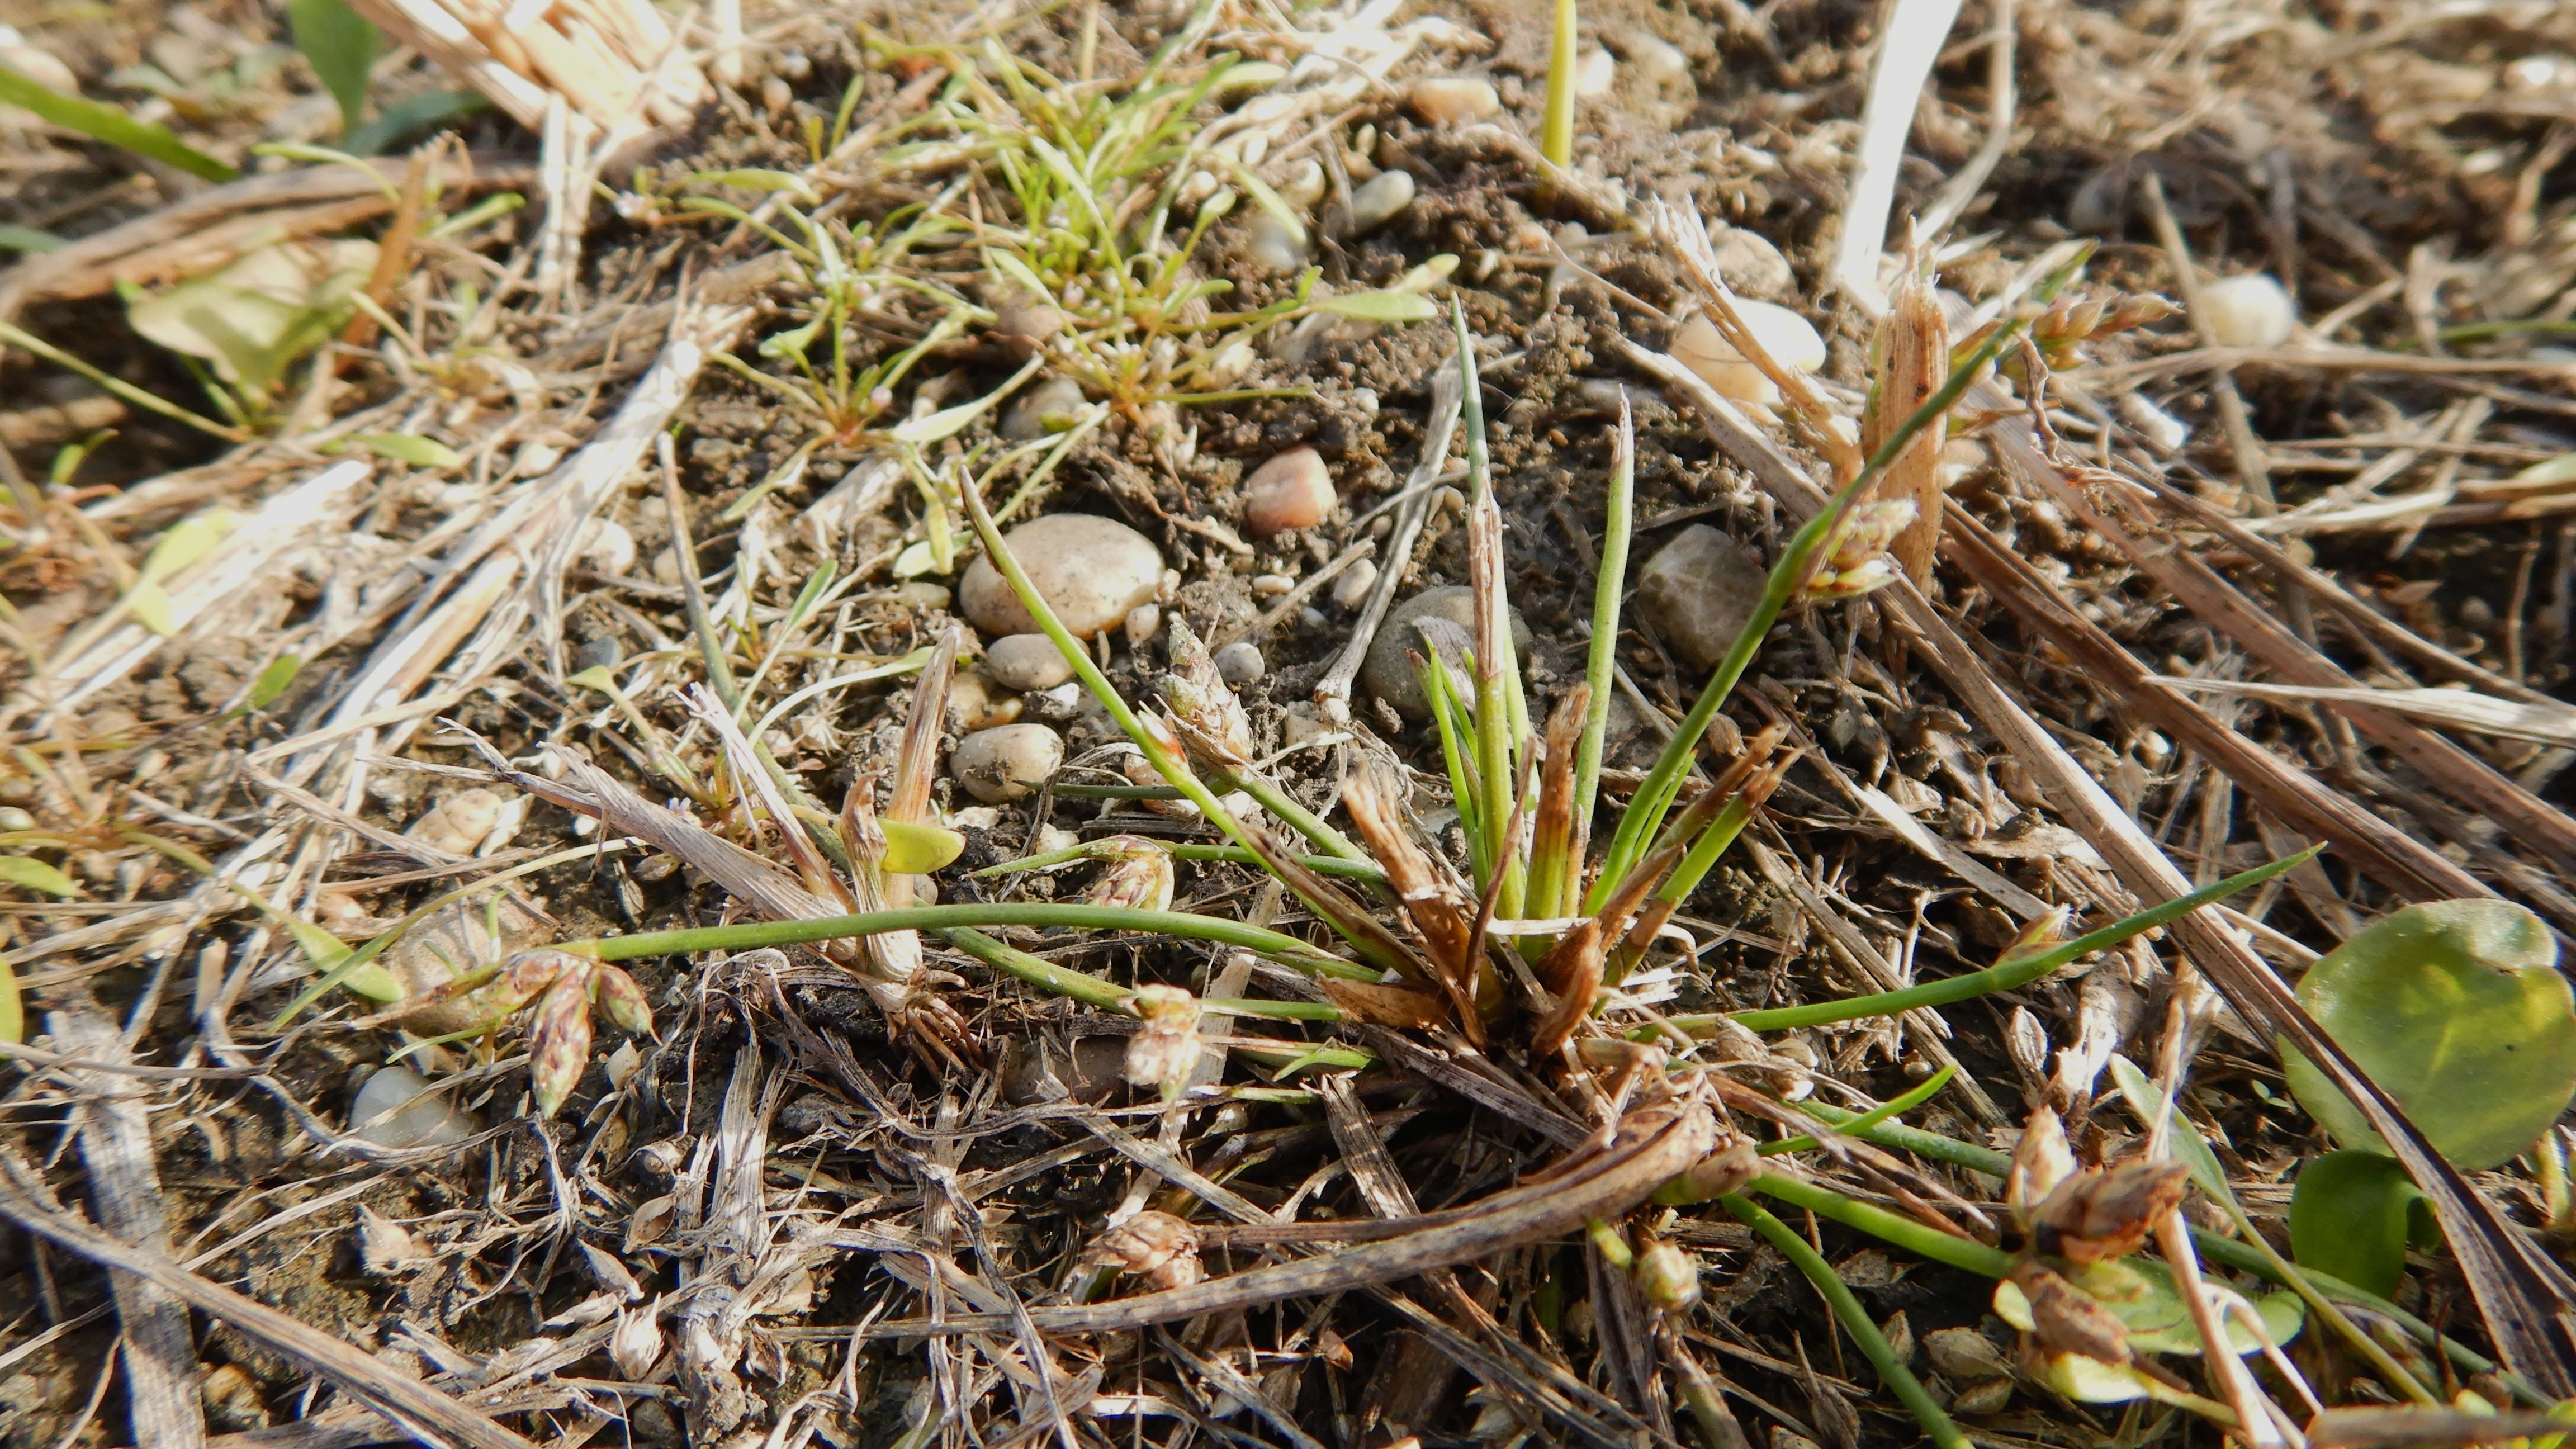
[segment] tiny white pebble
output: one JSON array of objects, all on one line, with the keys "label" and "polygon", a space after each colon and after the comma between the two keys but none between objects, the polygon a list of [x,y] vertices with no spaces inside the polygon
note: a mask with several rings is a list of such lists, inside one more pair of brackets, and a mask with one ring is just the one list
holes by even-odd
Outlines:
[{"label": "tiny white pebble", "polygon": [[1364,605],[1376,583],[1379,571],[1373,560],[1363,559],[1349,567],[1334,583],[1331,594],[1332,602],[1346,610],[1356,610]]},{"label": "tiny white pebble", "polygon": [[1423,77],[1412,83],[1407,92],[1408,105],[1425,121],[1435,126],[1456,125],[1483,119],[1499,111],[1501,103],[1497,89],[1490,83],[1476,77]]},{"label": "tiny white pebble", "polygon": [[1131,648],[1140,648],[1159,634],[1163,614],[1158,604],[1146,603],[1129,610],[1124,619],[1123,628],[1126,639]]},{"label": "tiny white pebble", "polygon": [[1260,650],[1249,641],[1236,641],[1215,652],[1213,661],[1220,676],[1227,684],[1239,687],[1258,681],[1266,671],[1266,662]]},{"label": "tiny white pebble", "polygon": [[1275,215],[1263,210],[1254,216],[1248,228],[1247,247],[1254,259],[1271,273],[1287,273],[1303,267],[1308,257],[1306,241]]},{"label": "tiny white pebble", "polygon": [[1607,94],[1614,86],[1616,75],[1616,63],[1609,50],[1596,46],[1580,54],[1577,60],[1574,85],[1576,96],[1584,98],[1594,98]]},{"label": "tiny white pebble", "polygon": [[1626,40],[1624,47],[1631,62],[1637,66],[1641,75],[1651,83],[1660,84],[1681,79],[1687,75],[1689,64],[1687,55],[1678,48],[1653,35],[1640,35]]},{"label": "tiny white pebble", "polygon": [[1254,593],[1266,597],[1278,597],[1292,591],[1296,582],[1285,575],[1266,573],[1255,576],[1251,581],[1251,587]]},{"label": "tiny white pebble", "polygon": [[2275,348],[2288,341],[2296,324],[2296,307],[2277,280],[2265,273],[2224,278],[2202,289],[2204,320],[2217,344],[2228,347]]},{"label": "tiny white pebble", "polygon": [[1354,234],[1365,233],[1393,219],[1413,203],[1416,187],[1410,173],[1397,169],[1384,172],[1356,189],[1351,195],[1351,229]]}]

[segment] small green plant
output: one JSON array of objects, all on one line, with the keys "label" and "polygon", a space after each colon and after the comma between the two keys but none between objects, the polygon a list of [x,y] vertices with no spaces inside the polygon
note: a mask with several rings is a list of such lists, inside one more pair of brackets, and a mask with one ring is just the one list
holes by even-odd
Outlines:
[{"label": "small green plant", "polygon": [[210,181],[229,181],[238,177],[235,168],[186,144],[164,126],[135,121],[123,111],[81,97],[60,93],[5,66],[0,66],[0,102],[25,108],[47,122]]},{"label": "small green plant", "polygon": [[382,38],[373,24],[353,10],[346,0],[288,0],[288,17],[295,44],[340,109],[344,139],[361,127],[372,68],[382,49]]},{"label": "small green plant", "polygon": [[1546,161],[1557,168],[1571,166],[1578,64],[1578,0],[1555,0],[1540,152]]},{"label": "small green plant", "polygon": [[[2546,925],[2522,906],[2495,900],[2457,900],[2409,906],[2391,913],[2316,962],[2298,984],[2297,995],[2320,1025],[2401,1108],[2446,1160],[2465,1170],[2491,1169],[2535,1146],[2576,1096],[2576,1000],[2557,966],[2558,944]],[[2315,1064],[2283,1042],[2284,1075],[2297,1099],[2341,1145],[2303,1168],[2293,1195],[2290,1224],[2297,1259],[2383,1295],[2397,1287],[2407,1245],[2433,1242],[2430,1215],[2418,1190],[2365,1119]]]}]

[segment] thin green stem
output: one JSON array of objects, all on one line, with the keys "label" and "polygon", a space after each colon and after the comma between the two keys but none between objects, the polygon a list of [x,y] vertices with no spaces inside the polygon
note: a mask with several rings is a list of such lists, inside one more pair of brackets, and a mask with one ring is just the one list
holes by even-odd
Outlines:
[{"label": "thin green stem", "polygon": [[1567,876],[1557,900],[1564,904],[1576,900],[1590,819],[1595,806],[1616,673],[1616,655],[1629,550],[1632,538],[1635,473],[1634,423],[1631,409],[1623,390],[1608,491],[1586,666],[1589,706],[1575,764],[1574,801],[1577,835],[1566,862]]},{"label": "thin green stem", "polygon": [[[1010,585],[1019,600],[1092,694],[1166,781],[1199,807],[1203,816],[1237,844],[1251,850],[1254,842],[1216,796],[1156,734],[1149,732],[1035,586],[1001,534],[983,498],[981,489],[969,480],[961,485],[961,497],[991,562]],[[1328,920],[1332,913],[1324,904],[1301,895],[1300,899]],[[1381,968],[1395,968],[1395,960],[1376,961]]]},{"label": "thin green stem", "polygon": [[1246,770],[1219,776],[1218,783],[1242,790],[1263,807],[1295,829],[1315,846],[1341,861],[1354,864],[1371,863],[1366,852],[1287,794],[1276,782],[1254,771]]},{"label": "thin green stem", "polygon": [[1807,1276],[1845,1329],[1868,1357],[1883,1383],[1906,1405],[1938,1449],[1970,1449],[1968,1440],[1894,1352],[1859,1301],[1812,1246],[1770,1212],[1738,1193],[1718,1199],[1739,1219],[1756,1230]]},{"label": "thin green stem", "polygon": [[1766,1171],[1745,1188],[1830,1219],[1930,1259],[1993,1279],[2009,1276],[2017,1261],[2014,1256],[1915,1219],[1860,1201],[1811,1180]]},{"label": "thin green stem", "polygon": [[[1198,862],[1218,862],[1259,866],[1260,858],[1241,846],[1157,841],[1157,846],[1179,860]],[[1020,858],[970,872],[973,877],[987,878],[1097,858],[1084,846],[1078,846]],[[1379,883],[1385,881],[1384,871],[1373,862],[1355,862],[1334,857],[1312,855],[1295,857],[1302,865],[1321,874]],[[1060,785],[1058,794],[1066,793]]]},{"label": "thin green stem", "polygon": [[[1503,878],[1495,914],[1508,919],[1520,915],[1523,893],[1517,861],[1509,858],[1509,836],[1517,771],[1513,770],[1514,720],[1502,683],[1517,672],[1506,610],[1481,593],[1473,604],[1478,612],[1473,710],[1474,756],[1480,794],[1477,823],[1490,876],[1477,882],[1481,890],[1495,873]],[[1452,316],[1462,388],[1462,419],[1469,487],[1471,558],[1475,547],[1473,514],[1492,505],[1487,436],[1472,334],[1463,315],[1463,305],[1453,295]],[[1499,590],[1500,559],[1493,561],[1495,589]]]},{"label": "thin green stem", "polygon": [[1547,77],[1547,87],[1540,152],[1547,161],[1560,168],[1570,166],[1575,113],[1578,30],[1577,0],[1555,0],[1553,34]]},{"label": "thin green stem", "polygon": [[[2497,1372],[2517,1396],[2536,1406],[2552,1402],[2527,1381],[2433,1329],[2429,1324],[2380,1297],[2315,1269],[2299,1268],[2246,1243],[2197,1227],[2191,1229],[2195,1247],[2205,1258],[2295,1291],[2301,1281],[2329,1300],[2357,1307],[2395,1323],[2420,1345],[2438,1350],[2464,1374]],[[1816,1102],[1801,1102],[1797,1108],[1861,1140],[1999,1179],[2009,1175],[2010,1155],[1899,1123],[1890,1122],[1854,1129],[1860,1114]]]},{"label": "thin green stem", "polygon": [[[1907,1092],[1858,1115],[1844,1131],[1844,1135],[1853,1135],[1854,1129],[1865,1130],[1913,1109],[1937,1094],[1956,1075],[1956,1062],[1944,1066],[1930,1078]],[[1756,1148],[1758,1156],[1770,1156],[1817,1149],[1821,1145],[1814,1135],[1801,1135],[1763,1143]]]},{"label": "thin green stem", "polygon": [[754,922],[599,938],[565,944],[563,949],[604,961],[714,950],[737,950],[913,930],[943,930],[1011,926],[1135,932],[1197,939],[1238,947],[1301,970],[1372,981],[1378,973],[1326,954],[1293,937],[1245,924],[1188,912],[1152,911],[1072,903],[959,903],[796,920]]},{"label": "thin green stem", "polygon": [[[1733,1022],[1756,1031],[1784,1030],[1952,1004],[1989,993],[2028,985],[2089,954],[2117,945],[2145,931],[2167,924],[2198,908],[2268,880],[2314,858],[2324,848],[2320,844],[2292,856],[2239,873],[2039,953],[1966,974],[1895,991],[1793,1007],[1730,1013]],[[1690,1032],[1713,1030],[1717,1018],[1711,1016],[1673,1018],[1673,1023]]]}]

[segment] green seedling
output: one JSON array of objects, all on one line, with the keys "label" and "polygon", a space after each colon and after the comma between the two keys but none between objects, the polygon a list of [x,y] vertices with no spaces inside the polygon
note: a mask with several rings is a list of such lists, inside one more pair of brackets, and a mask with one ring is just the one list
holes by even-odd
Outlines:
[{"label": "green seedling", "polygon": [[382,48],[382,37],[373,25],[342,0],[288,0],[288,16],[295,44],[341,109],[343,136],[355,132],[362,123],[371,69]]},{"label": "green seedling", "polygon": [[134,120],[121,110],[53,90],[5,66],[0,66],[0,103],[20,106],[49,123],[210,181],[231,181],[239,175],[233,167],[188,145],[164,127]]},{"label": "green seedling", "polygon": [[[2538,1144],[2576,1095],[2576,1009],[2549,928],[2523,907],[2495,900],[2458,900],[2405,907],[2380,920],[2311,966],[2296,990],[2303,1005],[2453,1165],[2468,1171],[2495,1167]],[[2438,1242],[2426,1200],[2365,1119],[2309,1059],[2283,1042],[2284,1076],[2300,1102],[2342,1146],[2301,1169],[2288,1219],[2296,1260],[2383,1295],[2394,1292],[2404,1272],[2406,1248]]]}]

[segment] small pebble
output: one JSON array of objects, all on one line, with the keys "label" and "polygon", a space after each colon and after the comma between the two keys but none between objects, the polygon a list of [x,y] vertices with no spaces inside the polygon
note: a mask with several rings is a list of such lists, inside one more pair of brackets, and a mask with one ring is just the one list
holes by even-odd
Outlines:
[{"label": "small pebble", "polygon": [[783,116],[793,104],[794,94],[791,84],[783,77],[772,75],[762,79],[760,86],[763,105],[769,116],[774,119]]},{"label": "small pebble", "polygon": [[1273,188],[1288,205],[1301,211],[1310,211],[1324,195],[1327,187],[1327,176],[1320,161],[1310,156],[1299,160],[1285,181]]},{"label": "small pebble", "polygon": [[237,1433],[267,1427],[269,1420],[264,1398],[252,1377],[237,1364],[223,1364],[210,1371],[201,1384],[200,1392],[209,1424],[224,1431]]},{"label": "small pebble", "polygon": [[1767,571],[1745,547],[1717,529],[1701,523],[1683,530],[1649,559],[1635,582],[1638,606],[1679,658],[1700,669],[1712,668],[1724,658],[1764,595]]},{"label": "small pebble", "polygon": [[1350,201],[1351,212],[1350,225],[1353,235],[1366,233],[1388,222],[1408,208],[1413,201],[1416,188],[1413,179],[1408,172],[1398,169],[1386,171],[1353,191]]},{"label": "small pebble", "polygon": [[1252,218],[1247,231],[1247,248],[1255,260],[1271,273],[1280,274],[1296,271],[1306,265],[1308,258],[1306,239],[1277,217],[1262,210]]},{"label": "small pebble", "polygon": [[976,799],[994,804],[1016,801],[1032,793],[1063,764],[1063,743],[1053,730],[1038,724],[1011,724],[972,733],[954,751],[951,761],[952,773]]},{"label": "small pebble", "polygon": [[1457,125],[1484,119],[1499,111],[1501,104],[1499,93],[1491,83],[1476,77],[1423,77],[1413,82],[1407,92],[1407,103],[1421,119],[1434,126]]},{"label": "small pebble", "polygon": [[463,1141],[479,1130],[480,1123],[472,1114],[452,1105],[446,1092],[405,1106],[432,1084],[423,1076],[403,1066],[386,1066],[369,1077],[356,1094],[350,1110],[350,1129],[359,1140],[390,1149],[451,1145]]},{"label": "small pebble", "polygon": [[2150,448],[2161,454],[2171,455],[2180,451],[2190,438],[2190,428],[2139,392],[2125,391],[2119,395],[2117,408],[2123,420],[2145,440]]},{"label": "small pebble", "polygon": [[512,467],[513,475],[520,477],[531,477],[551,471],[563,458],[563,449],[552,443],[540,440],[524,444],[516,453]]},{"label": "small pebble", "polygon": [[1796,288],[1795,272],[1783,254],[1766,238],[1750,230],[1712,221],[1708,232],[1721,277],[1736,293],[1753,298],[1793,296]]},{"label": "small pebble", "polygon": [[[1727,343],[1707,316],[1696,312],[1682,327],[1672,342],[1671,355],[1728,398],[1768,407],[1780,398],[1769,378]],[[1735,303],[1740,317],[1776,363],[1810,373],[1823,366],[1826,348],[1819,333],[1806,319],[1785,308],[1741,298]]]},{"label": "small pebble", "polygon": [[1019,692],[999,691],[997,683],[979,672],[961,671],[951,681],[946,709],[951,723],[957,729],[969,732],[1013,723],[1024,710],[1023,700]]},{"label": "small pebble", "polygon": [[585,522],[580,533],[577,556],[601,574],[619,577],[630,575],[639,557],[636,541],[629,530],[612,519],[595,516]]},{"label": "small pebble", "polygon": [[1080,385],[1068,378],[1051,378],[1036,385],[1013,401],[1004,414],[999,430],[1005,440],[1019,442],[1035,440],[1062,426],[1085,405]]},{"label": "small pebble", "polygon": [[1254,538],[1265,539],[1286,531],[1313,527],[1328,517],[1338,498],[1330,473],[1318,452],[1312,448],[1298,448],[1272,457],[1252,473],[1243,486],[1247,495],[1246,524]]},{"label": "small pebble", "polygon": [[1575,94],[1581,98],[1595,98],[1608,94],[1614,85],[1616,76],[1616,61],[1608,50],[1597,45],[1579,54],[1576,64],[1574,83]]},{"label": "small pebble", "polygon": [[2296,308],[2278,281],[2264,273],[2223,278],[2202,289],[2203,319],[2219,346],[2248,348],[2273,348],[2288,342],[2296,323]]},{"label": "small pebble", "polygon": [[[1423,618],[1444,619],[1467,631],[1473,628],[1473,590],[1462,584],[1429,589],[1395,605],[1384,620],[1365,657],[1361,678],[1372,694],[1390,704],[1409,719],[1428,719],[1429,706],[1407,654],[1429,655],[1429,647],[1413,624]],[[1526,652],[1531,638],[1527,624],[1514,609],[1511,626],[1517,650]],[[1455,661],[1463,672],[1468,666],[1463,656]]]},{"label": "small pebble", "polygon": [[1976,1328],[1960,1327],[1934,1331],[1921,1337],[1922,1347],[1933,1369],[1954,1380],[1969,1381],[2008,1374],[2010,1366],[1994,1343]]},{"label": "small pebble", "polygon": [[986,649],[985,668],[994,681],[1006,688],[1021,691],[1041,691],[1055,688],[1073,679],[1074,671],[1050,638],[1042,634],[1021,634],[1002,637]]},{"label": "small pebble", "polygon": [[927,580],[913,580],[897,586],[892,592],[893,599],[904,606],[925,612],[950,610],[954,605],[954,592],[946,585]]},{"label": "small pebble", "polygon": [[1215,652],[1213,661],[1219,675],[1227,684],[1239,687],[1258,681],[1266,673],[1266,662],[1257,646],[1248,641],[1236,641]]},{"label": "small pebble", "polygon": [[1042,345],[1061,332],[1066,322],[1063,312],[1049,302],[1029,297],[1026,293],[1015,290],[995,304],[996,320],[993,330],[998,335],[1030,345]]},{"label": "small pebble", "polygon": [[680,561],[675,551],[666,547],[658,552],[653,558],[650,570],[653,580],[662,584],[675,586],[683,583],[683,573]]},{"label": "small pebble", "polygon": [[1160,632],[1162,617],[1159,604],[1148,602],[1129,609],[1123,621],[1124,634],[1130,648],[1140,648],[1154,638]]},{"label": "small pebble", "polygon": [[495,792],[477,787],[470,787],[450,795],[422,815],[405,832],[406,838],[452,854],[470,856],[500,822],[505,802]]},{"label": "small pebble", "polygon": [[34,830],[36,822],[31,813],[16,806],[0,807],[0,831],[13,832]]},{"label": "small pebble", "polygon": [[[1156,546],[1142,534],[1114,520],[1093,514],[1057,513],[1012,528],[1004,538],[1031,581],[1068,630],[1085,639],[1123,623],[1131,609],[1156,600],[1163,581],[1164,563]],[[962,578],[958,596],[967,620],[987,636],[1039,633],[1038,627],[989,558],[978,557]]]},{"label": "small pebble", "polygon": [[68,96],[78,96],[82,93],[78,78],[68,65],[48,50],[30,42],[13,26],[0,25],[0,63],[51,89]]},{"label": "small pebble", "polygon": [[1350,566],[1333,584],[1330,597],[1337,606],[1346,610],[1357,610],[1365,604],[1376,583],[1379,571],[1373,560],[1363,559]]},{"label": "small pebble", "polygon": [[1688,75],[1689,63],[1687,55],[1679,48],[1655,36],[1640,34],[1623,40],[1623,46],[1628,58],[1648,82],[1659,85],[1684,79]]},{"label": "small pebble", "polygon": [[1291,592],[1295,586],[1295,580],[1286,575],[1274,573],[1262,573],[1254,576],[1249,585],[1255,594],[1262,597],[1279,597]]}]

